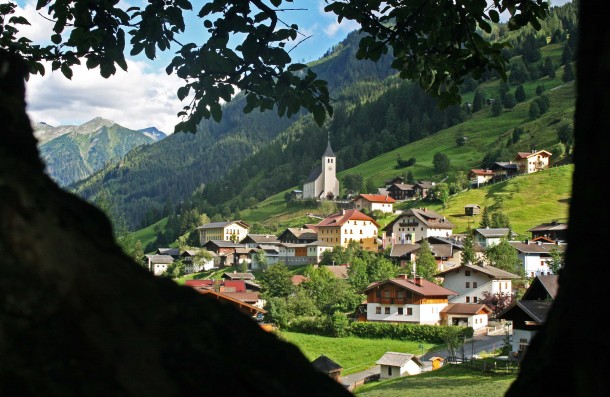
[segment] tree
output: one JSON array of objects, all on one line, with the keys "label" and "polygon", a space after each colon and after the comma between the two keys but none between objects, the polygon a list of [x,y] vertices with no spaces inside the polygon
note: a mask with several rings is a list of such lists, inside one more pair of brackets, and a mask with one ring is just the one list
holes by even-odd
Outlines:
[{"label": "tree", "polygon": [[526,100],[527,99],[526,94],[524,88],[522,84],[519,84],[515,90],[515,94],[514,94],[516,102],[520,103]]},{"label": "tree", "polygon": [[529,111],[529,118],[533,120],[534,120],[540,117],[541,113],[540,108],[537,102],[533,102],[530,104]]},{"label": "tree", "polygon": [[492,294],[490,291],[483,291],[481,299],[479,299],[478,303],[488,305],[492,310],[492,317],[496,317],[500,313],[509,307],[513,301],[513,295],[509,293],[501,292],[497,292]]},{"label": "tree", "polygon": [[438,267],[434,256],[431,249],[430,245],[427,240],[421,240],[420,245],[415,263],[416,265],[416,274],[430,281],[434,281],[434,276],[438,271]]},{"label": "tree", "polygon": [[557,275],[560,274],[560,270],[564,267],[565,261],[564,252],[559,250],[554,246],[550,251],[551,261],[547,262],[549,267],[553,274]]},{"label": "tree", "polygon": [[409,170],[406,175],[405,179],[406,183],[410,184],[414,184],[416,182],[412,171],[410,170]]},{"label": "tree", "polygon": [[571,63],[569,63],[564,66],[564,72],[562,77],[562,81],[566,83],[573,81],[575,79],[574,74]]},{"label": "tree", "polygon": [[262,249],[258,249],[254,254],[254,262],[257,267],[263,270],[265,270],[266,269],[268,265],[268,261],[266,251]]},{"label": "tree", "polygon": [[268,266],[260,277],[261,292],[267,297],[286,297],[293,292],[293,286],[291,278],[291,274],[288,268],[283,262]]},{"label": "tree", "polygon": [[516,249],[511,246],[506,237],[504,237],[498,244],[488,247],[485,252],[485,256],[488,263],[495,267],[511,273],[523,276],[524,270],[520,260],[519,259]]},{"label": "tree", "polygon": [[469,227],[465,235],[463,242],[463,250],[461,256],[461,265],[474,264],[478,263],[474,247],[474,237],[473,232]]},{"label": "tree", "polygon": [[363,176],[360,174],[348,174],[343,177],[343,185],[346,190],[352,193],[357,193],[361,191],[363,187]]},{"label": "tree", "polygon": [[544,66],[543,65],[544,74],[550,77],[551,78],[555,78],[555,67],[553,63],[551,58],[547,56],[545,59]]},{"label": "tree", "polygon": [[492,227],[491,219],[491,215],[487,207],[484,207],[481,213],[481,220],[479,226],[481,228],[487,228]]},{"label": "tree", "polygon": [[439,174],[442,174],[448,172],[450,168],[450,161],[447,155],[441,152],[438,152],[434,154],[433,161],[434,171]]},{"label": "tree", "polygon": [[483,108],[485,102],[485,98],[484,97],[478,89],[475,93],[473,100],[473,106],[472,108],[473,112],[477,112]]},{"label": "tree", "polygon": [[492,116],[496,117],[500,115],[501,114],[503,109],[503,105],[501,100],[495,100],[493,103],[491,108]]}]

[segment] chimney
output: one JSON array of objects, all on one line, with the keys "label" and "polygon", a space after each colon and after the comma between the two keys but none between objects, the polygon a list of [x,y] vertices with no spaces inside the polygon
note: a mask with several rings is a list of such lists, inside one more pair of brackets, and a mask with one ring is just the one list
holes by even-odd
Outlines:
[{"label": "chimney", "polygon": [[420,286],[422,286],[422,280],[421,276],[415,275],[414,277],[414,281],[415,285]]}]

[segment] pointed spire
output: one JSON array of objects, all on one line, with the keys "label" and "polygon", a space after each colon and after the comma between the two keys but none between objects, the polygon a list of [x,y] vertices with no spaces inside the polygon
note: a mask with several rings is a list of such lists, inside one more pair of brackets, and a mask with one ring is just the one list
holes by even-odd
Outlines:
[{"label": "pointed spire", "polygon": [[323,157],[336,157],[333,151],[332,150],[330,143],[330,133],[329,131],[329,135],[327,147],[325,152],[323,155]]}]

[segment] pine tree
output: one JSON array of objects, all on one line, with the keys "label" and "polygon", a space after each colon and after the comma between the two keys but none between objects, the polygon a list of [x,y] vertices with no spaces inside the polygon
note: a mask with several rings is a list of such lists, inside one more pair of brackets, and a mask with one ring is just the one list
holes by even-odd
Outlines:
[{"label": "pine tree", "polygon": [[434,280],[433,276],[437,273],[438,269],[435,259],[430,246],[427,240],[421,240],[420,247],[415,264],[416,262],[416,274],[430,281]]},{"label": "pine tree", "polygon": [[476,257],[474,247],[474,237],[473,232],[469,226],[463,242],[463,250],[461,256],[461,265],[476,264]]},{"label": "pine tree", "polygon": [[526,100],[526,94],[522,84],[519,84],[516,89],[515,92],[514,96],[516,101],[519,103],[520,103]]},{"label": "pine tree", "polygon": [[562,82],[563,81],[566,83],[573,81],[575,79],[574,72],[570,63],[569,63],[565,65],[564,69],[564,73],[562,78]]},{"label": "pine tree", "polygon": [[484,207],[482,212],[481,215],[481,221],[479,225],[480,228],[486,228],[491,227],[491,217],[487,208],[488,207]]},{"label": "pine tree", "polygon": [[477,112],[483,108],[484,103],[485,99],[481,92],[478,89],[475,93],[473,100],[472,108],[473,112]]}]

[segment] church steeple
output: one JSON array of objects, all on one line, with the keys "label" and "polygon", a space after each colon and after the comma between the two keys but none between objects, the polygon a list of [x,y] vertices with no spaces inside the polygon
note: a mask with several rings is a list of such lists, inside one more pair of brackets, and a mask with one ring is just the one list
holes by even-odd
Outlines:
[{"label": "church steeple", "polygon": [[325,152],[323,155],[323,157],[336,157],[333,151],[332,150],[330,142],[330,138],[329,137],[327,147]]}]

